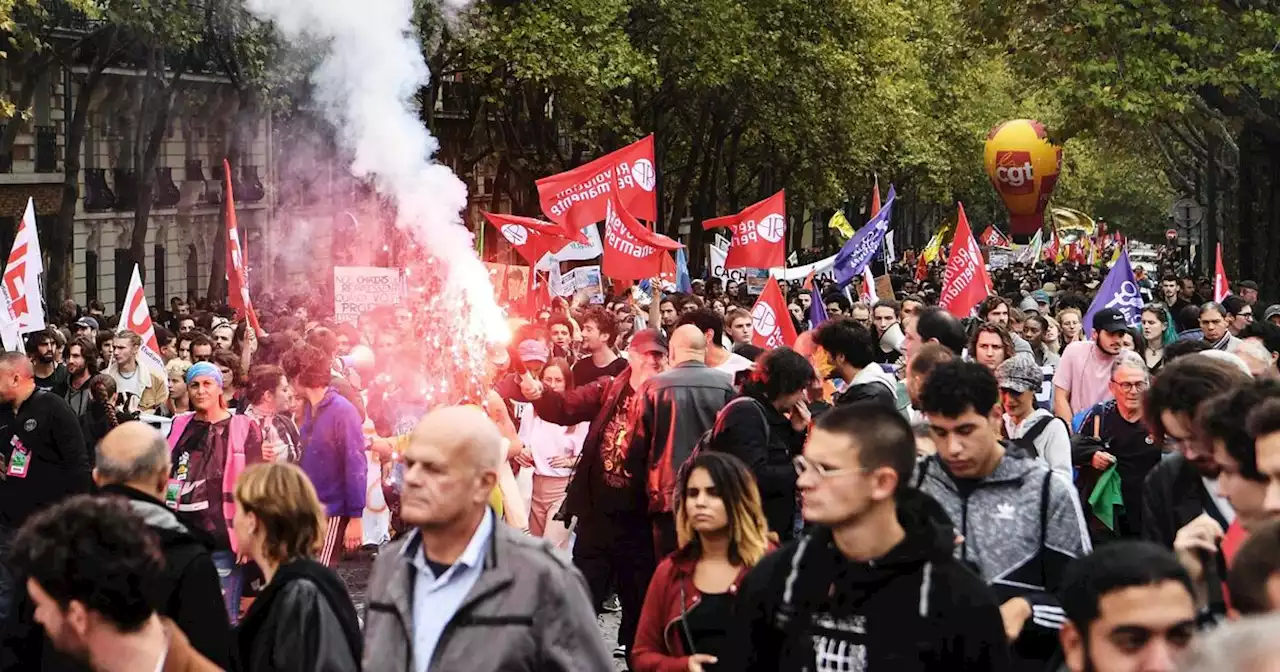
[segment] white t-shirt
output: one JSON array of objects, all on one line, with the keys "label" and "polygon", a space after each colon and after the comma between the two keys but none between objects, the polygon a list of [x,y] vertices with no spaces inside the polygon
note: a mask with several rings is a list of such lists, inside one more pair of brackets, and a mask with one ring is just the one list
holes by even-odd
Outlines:
[{"label": "white t-shirt", "polygon": [[728,359],[713,368],[718,371],[722,371],[729,374],[731,382],[735,380],[738,372],[752,369],[754,366],[754,362],[746,357],[734,353],[730,353]]},{"label": "white t-shirt", "polygon": [[586,422],[570,427],[548,423],[531,412],[520,425],[519,436],[524,445],[530,448],[534,461],[534,473],[539,476],[567,477],[572,474],[573,468],[554,468],[549,465],[550,458],[558,456],[576,456],[580,454],[590,423]]},{"label": "white t-shirt", "polygon": [[139,410],[141,394],[144,388],[143,376],[145,375],[140,364],[128,377],[117,369],[113,370],[111,375],[116,384],[117,392],[117,398],[122,400],[120,409],[129,414]]},{"label": "white t-shirt", "polygon": [[1212,501],[1229,525],[1235,521],[1235,513],[1233,508],[1229,502],[1221,493],[1219,481],[1216,479],[1210,479],[1202,476],[1202,483],[1211,497]]}]

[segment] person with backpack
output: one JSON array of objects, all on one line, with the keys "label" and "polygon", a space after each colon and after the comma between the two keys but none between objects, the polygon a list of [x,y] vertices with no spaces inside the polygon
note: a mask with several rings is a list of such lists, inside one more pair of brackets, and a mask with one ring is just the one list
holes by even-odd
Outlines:
[{"label": "person with backpack", "polygon": [[695,455],[704,443],[709,449],[733,454],[747,465],[755,477],[759,486],[764,513],[770,529],[784,541],[792,538],[796,524],[796,473],[790,461],[803,449],[810,418],[806,397],[807,390],[816,379],[816,373],[807,359],[790,348],[782,347],[770,351],[760,358],[742,388],[740,395],[729,402],[719,414],[710,436],[695,449]]},{"label": "person with backpack", "polygon": [[892,670],[896,672],[1002,672],[1010,669],[1009,653],[996,593],[952,555],[956,542],[952,524],[937,503],[910,486],[916,445],[910,425],[895,411],[876,404],[840,405],[818,418],[809,441],[795,461],[805,520],[811,524],[799,537],[759,562],[743,581],[737,596],[735,644],[716,669],[752,672],[798,672],[802,670]]},{"label": "person with backpack", "polygon": [[996,371],[1002,409],[1002,425],[1003,435],[1021,455],[1044,462],[1054,473],[1060,474],[1068,482],[1072,482],[1072,470],[1070,433],[1066,423],[1048,411],[1036,407],[1036,394],[1040,389],[1043,378],[1042,369],[1029,354],[1021,353],[999,364]]},{"label": "person with backpack", "polygon": [[1057,633],[1066,618],[1056,596],[1067,563],[1092,549],[1073,486],[1055,475],[1044,463],[1019,456],[999,439],[1002,416],[998,381],[989,369],[975,362],[953,361],[940,364],[926,381],[921,393],[921,409],[938,452],[918,463],[914,479],[915,487],[941,504],[953,524],[958,541],[955,552],[958,559],[971,565],[996,594],[1015,670],[1042,670],[1057,650]]}]

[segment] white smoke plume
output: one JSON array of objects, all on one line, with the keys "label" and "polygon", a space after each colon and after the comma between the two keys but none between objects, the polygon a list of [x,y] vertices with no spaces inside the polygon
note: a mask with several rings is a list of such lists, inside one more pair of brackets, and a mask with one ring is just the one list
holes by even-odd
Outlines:
[{"label": "white smoke plume", "polygon": [[[393,198],[398,208],[398,225],[411,233],[417,242],[447,266],[446,291],[471,307],[470,327],[484,329],[501,322],[501,314],[494,301],[486,270],[475,255],[471,233],[462,223],[460,214],[467,204],[467,187],[449,168],[432,160],[440,145],[418,119],[415,96],[428,80],[428,71],[413,21],[414,0],[245,0],[245,6],[260,18],[272,22],[280,33],[294,45],[325,45],[325,54],[312,76],[314,101],[337,131],[340,147],[354,158],[349,170],[358,178],[372,180],[380,192]],[[445,0],[444,12],[455,14],[469,4],[460,0]]]}]

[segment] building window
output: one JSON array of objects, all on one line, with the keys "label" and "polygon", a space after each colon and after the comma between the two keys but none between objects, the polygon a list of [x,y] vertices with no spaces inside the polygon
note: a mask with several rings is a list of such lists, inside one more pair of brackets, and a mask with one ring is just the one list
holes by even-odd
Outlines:
[{"label": "building window", "polygon": [[57,172],[57,138],[55,126],[36,126],[36,141],[35,170],[39,173],[48,173]]},{"label": "building window", "polygon": [[186,273],[187,299],[192,302],[199,294],[198,282],[199,278],[199,263],[197,249],[195,245],[189,245],[188,255],[186,261]]},{"label": "building window", "polygon": [[166,272],[166,249],[164,245],[155,245],[153,266],[154,294],[157,306],[162,310],[167,309]]},{"label": "building window", "polygon": [[90,302],[98,299],[99,267],[99,256],[95,250],[86,249],[84,263],[85,269],[85,287],[86,295],[84,304],[86,305]]}]

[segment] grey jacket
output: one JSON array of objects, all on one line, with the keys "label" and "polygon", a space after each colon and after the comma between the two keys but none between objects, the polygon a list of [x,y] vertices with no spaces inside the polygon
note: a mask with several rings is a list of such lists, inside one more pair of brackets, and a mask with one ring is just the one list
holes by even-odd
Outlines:
[{"label": "grey jacket", "polygon": [[[501,670],[580,671],[608,671],[614,666],[601,636],[583,577],[566,557],[546,541],[524,535],[497,521],[485,556],[482,573],[443,631],[430,664],[431,672],[496,672]],[[407,538],[389,544],[378,554],[370,579],[364,630],[364,669],[373,672],[409,672],[413,663],[412,589],[415,571],[401,552]]]},{"label": "grey jacket", "polygon": [[697,361],[686,361],[646,381],[638,393],[640,403],[639,424],[636,428],[631,451],[639,451],[646,456],[648,509],[650,513],[674,512],[674,493],[678,471],[704,433],[715,425],[718,413],[736,394],[728,376]]},{"label": "grey jacket", "polygon": [[1055,595],[1067,563],[1092,549],[1074,488],[1066,479],[1054,475],[1043,462],[1005,455],[992,474],[970,485],[964,492],[935,455],[920,461],[914,481],[919,489],[940,503],[964,540],[956,548],[956,557],[976,568],[982,579],[991,586],[1001,604],[1015,597],[1025,597],[1032,607],[1032,615],[1023,631],[1024,636],[1036,632],[1046,638],[1060,629],[1066,618]]}]

